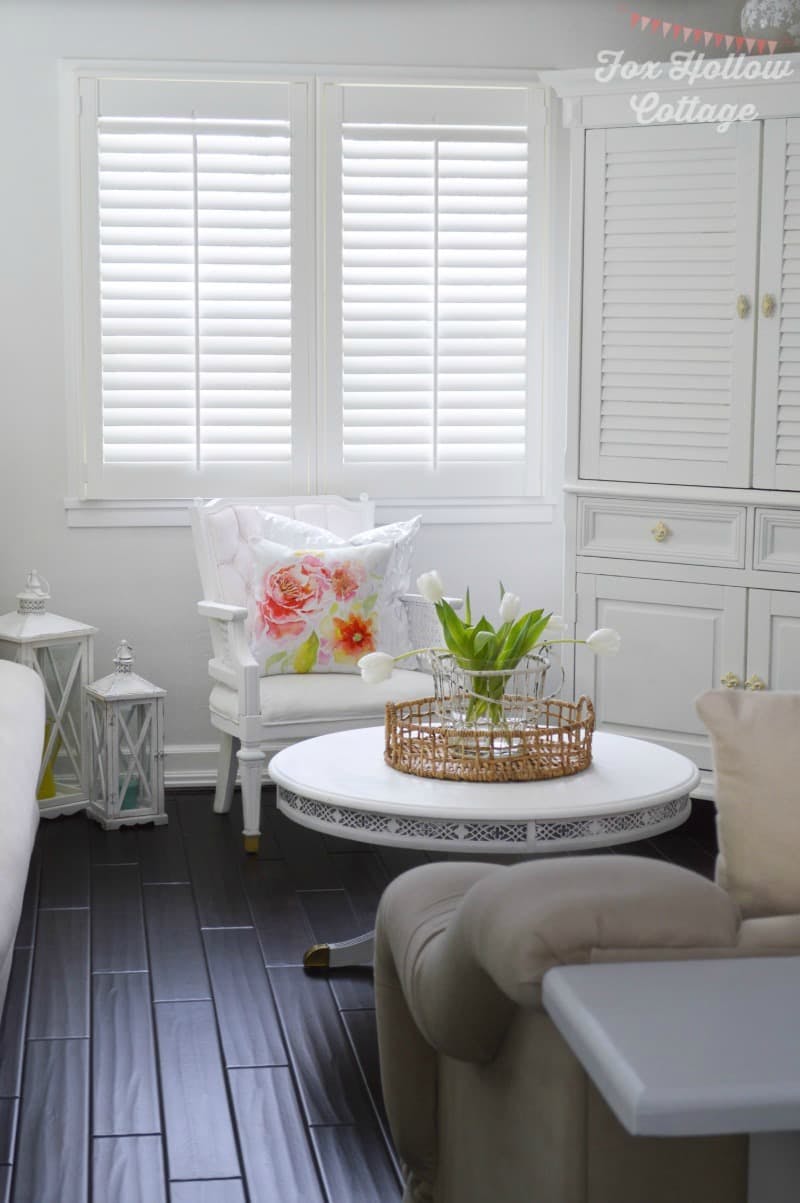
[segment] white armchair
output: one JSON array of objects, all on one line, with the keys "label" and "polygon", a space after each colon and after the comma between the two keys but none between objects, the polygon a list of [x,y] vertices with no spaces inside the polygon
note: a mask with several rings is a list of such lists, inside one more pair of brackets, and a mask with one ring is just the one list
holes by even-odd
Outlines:
[{"label": "white armchair", "polygon": [[[268,757],[296,740],[359,726],[378,726],[384,721],[385,703],[429,695],[433,689],[431,677],[417,670],[398,670],[383,684],[366,686],[358,674],[328,674],[263,676],[250,649],[247,632],[248,602],[255,573],[255,557],[248,538],[261,533],[264,510],[306,522],[346,539],[374,525],[374,505],[368,501],[350,502],[336,497],[195,500],[190,514],[204,597],[197,609],[210,623],[213,656],[209,662],[211,723],[220,733],[220,746],[214,808],[218,813],[229,810],[238,766],[243,800],[245,851],[258,851],[260,832],[259,817],[262,776]],[[435,609],[421,598],[410,594],[402,598],[409,620],[411,649],[440,641]]]}]

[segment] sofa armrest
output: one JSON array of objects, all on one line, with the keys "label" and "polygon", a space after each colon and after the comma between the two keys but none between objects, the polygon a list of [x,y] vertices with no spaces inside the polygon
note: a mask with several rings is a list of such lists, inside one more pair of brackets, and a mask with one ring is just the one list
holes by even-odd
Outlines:
[{"label": "sofa armrest", "polygon": [[500,989],[519,1006],[537,1003],[543,974],[553,966],[602,960],[682,958],[711,950],[733,950],[738,942],[741,919],[738,907],[722,889],[698,874],[669,863],[633,856],[604,855],[529,862],[492,875],[465,895],[449,935],[453,943],[463,943]]},{"label": "sofa armrest", "polygon": [[[434,913],[428,900],[438,885],[447,892],[452,865],[433,865],[414,870],[392,885],[384,898],[381,941],[389,946],[408,1007],[429,1045],[449,1056],[479,1062],[493,1058],[516,1006],[539,1004],[541,979],[552,966],[596,960],[676,958],[737,947],[740,922],[739,910],[724,891],[697,874],[670,864],[632,856],[591,856],[527,862],[511,868],[488,866],[459,899],[450,891],[450,914]],[[401,921],[391,913],[399,908],[407,912]]]}]

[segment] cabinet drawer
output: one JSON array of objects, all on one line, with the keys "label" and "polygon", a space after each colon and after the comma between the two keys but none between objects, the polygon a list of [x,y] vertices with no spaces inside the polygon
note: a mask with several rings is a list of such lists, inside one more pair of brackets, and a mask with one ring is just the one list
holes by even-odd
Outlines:
[{"label": "cabinet drawer", "polygon": [[800,573],[800,510],[757,509],[756,514],[754,569],[782,572]]},{"label": "cabinet drawer", "polygon": [[616,558],[631,558],[728,567],[744,567],[745,551],[746,510],[740,507],[619,498],[580,497],[578,504],[578,554]]}]

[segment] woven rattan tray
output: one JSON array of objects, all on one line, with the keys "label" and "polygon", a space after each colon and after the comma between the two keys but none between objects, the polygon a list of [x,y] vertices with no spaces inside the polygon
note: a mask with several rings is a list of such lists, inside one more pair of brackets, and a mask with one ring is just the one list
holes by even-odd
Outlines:
[{"label": "woven rattan tray", "polygon": [[553,699],[540,701],[537,707],[538,726],[453,726],[441,722],[439,701],[431,697],[386,706],[385,762],[399,771],[423,777],[480,782],[529,781],[571,775],[589,767],[595,718],[591,701],[583,696],[575,703]]}]

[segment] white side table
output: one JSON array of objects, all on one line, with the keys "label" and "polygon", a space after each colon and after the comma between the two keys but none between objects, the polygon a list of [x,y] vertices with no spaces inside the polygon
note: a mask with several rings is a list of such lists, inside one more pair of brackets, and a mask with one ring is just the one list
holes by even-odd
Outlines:
[{"label": "white side table", "polygon": [[[594,734],[592,765],[581,773],[551,780],[486,784],[429,779],[403,773],[385,765],[383,727],[341,731],[300,742],[280,751],[270,762],[269,773],[277,785],[277,805],[289,818],[321,832],[377,844],[447,852],[471,852],[490,856],[550,854],[619,844],[655,835],[685,822],[691,811],[690,795],[700,780],[696,766],[681,754],[641,740],[604,733]],[[332,968],[372,962],[372,934],[344,944],[317,945],[305,956],[307,966]]]},{"label": "white side table", "polygon": [[685,1136],[750,1133],[749,1203],[798,1203],[800,1187],[800,957],[785,957],[572,966],[550,970],[544,977],[542,1003],[624,1127],[634,1135]]}]

